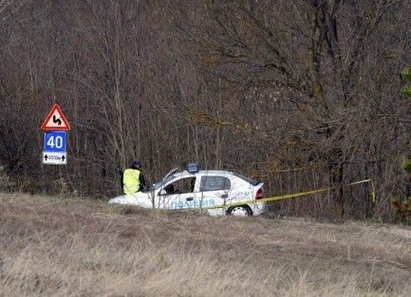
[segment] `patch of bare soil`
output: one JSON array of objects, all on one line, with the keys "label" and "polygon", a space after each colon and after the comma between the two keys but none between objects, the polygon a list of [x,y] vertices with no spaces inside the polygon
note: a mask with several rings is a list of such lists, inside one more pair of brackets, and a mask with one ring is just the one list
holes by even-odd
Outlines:
[{"label": "patch of bare soil", "polygon": [[9,296],[71,295],[128,296],[157,296],[165,294],[173,296],[265,296],[269,294],[273,296],[326,296],[368,294],[380,296],[404,296],[411,291],[411,231],[409,227],[350,221],[340,224],[319,223],[308,219],[281,219],[265,217],[242,218],[232,217],[212,217],[194,212],[171,212],[146,210],[108,205],[103,201],[55,199],[17,194],[0,194],[0,291]]}]

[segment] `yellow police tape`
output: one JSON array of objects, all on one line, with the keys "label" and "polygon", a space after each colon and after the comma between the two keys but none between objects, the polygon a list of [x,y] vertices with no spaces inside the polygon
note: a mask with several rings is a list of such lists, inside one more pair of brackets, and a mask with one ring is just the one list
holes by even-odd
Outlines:
[{"label": "yellow police tape", "polygon": [[[251,200],[234,203],[227,203],[218,205],[201,207],[203,209],[213,209],[217,208],[237,206],[247,204],[276,201],[300,197],[328,191],[336,189],[342,186],[335,186],[333,187],[324,188],[320,189],[312,190],[290,194],[283,195],[270,197],[256,200]],[[375,189],[374,183],[372,179],[366,179],[347,184],[344,186],[351,186],[367,182],[371,182],[371,200],[374,204],[376,198]]]}]

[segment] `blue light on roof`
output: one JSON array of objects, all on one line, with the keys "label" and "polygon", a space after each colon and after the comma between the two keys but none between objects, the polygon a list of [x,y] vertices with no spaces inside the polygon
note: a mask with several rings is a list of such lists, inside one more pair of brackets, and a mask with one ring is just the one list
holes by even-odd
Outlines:
[{"label": "blue light on roof", "polygon": [[187,170],[188,172],[193,174],[198,172],[199,170],[199,165],[196,163],[191,163],[187,165]]}]

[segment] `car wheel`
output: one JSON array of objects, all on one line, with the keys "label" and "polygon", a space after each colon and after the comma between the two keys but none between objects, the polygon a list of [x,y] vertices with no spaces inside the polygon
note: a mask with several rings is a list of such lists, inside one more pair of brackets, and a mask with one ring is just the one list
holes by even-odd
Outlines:
[{"label": "car wheel", "polygon": [[252,211],[249,206],[245,205],[240,205],[242,206],[235,206],[231,207],[227,210],[227,214],[229,215],[238,216],[242,216],[244,217],[253,215]]}]

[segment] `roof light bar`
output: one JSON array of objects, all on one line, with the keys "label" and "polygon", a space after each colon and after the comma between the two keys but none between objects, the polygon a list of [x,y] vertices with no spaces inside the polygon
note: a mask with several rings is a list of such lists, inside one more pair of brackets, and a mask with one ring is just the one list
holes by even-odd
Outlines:
[{"label": "roof light bar", "polygon": [[192,174],[197,173],[199,170],[199,165],[196,163],[189,163],[191,164],[187,164],[187,171]]}]

